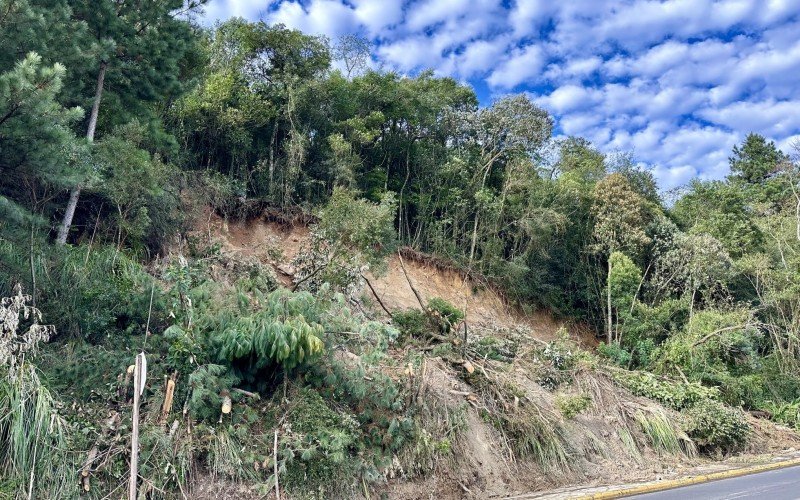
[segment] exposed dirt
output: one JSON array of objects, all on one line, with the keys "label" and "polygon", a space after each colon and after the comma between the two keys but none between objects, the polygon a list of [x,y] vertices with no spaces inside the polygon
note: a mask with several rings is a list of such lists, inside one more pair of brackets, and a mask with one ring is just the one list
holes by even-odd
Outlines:
[{"label": "exposed dirt", "polygon": [[[435,297],[443,298],[466,312],[467,320],[471,327],[485,327],[495,329],[525,327],[529,328],[534,337],[546,341],[555,340],[560,329],[568,325],[542,310],[527,314],[508,306],[497,293],[486,287],[475,283],[455,270],[444,270],[434,265],[407,258],[403,259],[410,279],[425,301]],[[303,226],[283,225],[258,219],[228,223],[215,214],[210,217],[211,232],[216,240],[221,242],[223,250],[234,255],[251,258],[255,257],[264,264],[271,264],[284,284],[290,284],[292,270],[289,264],[308,241],[309,229]],[[399,258],[392,255],[388,260],[387,272],[368,278],[385,305],[392,311],[411,308],[418,309],[419,304],[402,270]],[[586,328],[568,328],[575,339],[584,345],[597,345],[593,335]],[[371,291],[365,287],[362,294],[369,301],[374,301]]]}]

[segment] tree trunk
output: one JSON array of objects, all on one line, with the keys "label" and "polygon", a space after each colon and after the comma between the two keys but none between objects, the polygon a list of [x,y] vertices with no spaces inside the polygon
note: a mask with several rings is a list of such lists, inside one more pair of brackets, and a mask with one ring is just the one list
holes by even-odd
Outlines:
[{"label": "tree trunk", "polygon": [[[476,207],[476,211],[471,240],[469,260],[469,267],[471,268],[475,253],[476,247],[477,237],[477,233],[479,221],[479,207]],[[485,187],[486,181],[492,165],[492,163],[497,156],[488,161],[485,166],[485,170],[482,178],[481,187],[481,191]]]},{"label": "tree trunk", "polygon": [[469,259],[469,267],[471,267],[473,261],[476,248],[477,237],[477,233],[479,218],[477,211],[476,213],[473,226],[471,241]]},{"label": "tree trunk", "polygon": [[[108,64],[106,61],[102,61],[100,65],[97,80],[96,91],[88,125],[86,136],[87,140],[92,143],[94,139],[100,104],[102,97],[105,76]],[[70,196],[61,225],[60,225],[56,241],[60,245],[65,245],[72,222],[82,187],[79,182],[71,191]]]},{"label": "tree trunk", "polygon": [[611,288],[611,263],[610,258],[608,263],[607,284],[607,316],[606,320],[607,338],[607,344],[611,345],[613,338],[613,328],[612,311]]}]

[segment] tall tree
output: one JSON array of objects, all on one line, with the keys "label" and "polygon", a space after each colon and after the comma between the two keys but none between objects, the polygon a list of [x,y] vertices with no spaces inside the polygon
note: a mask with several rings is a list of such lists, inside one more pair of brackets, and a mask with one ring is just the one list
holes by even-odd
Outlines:
[{"label": "tall tree", "polygon": [[[650,241],[644,229],[648,223],[645,199],[635,191],[625,177],[619,173],[612,173],[597,183],[594,189],[594,198],[592,209],[594,220],[594,228],[595,250],[607,256],[619,251],[635,255]],[[606,330],[608,343],[612,342],[613,336],[612,285],[613,261],[609,258],[607,262],[606,297]]]},{"label": "tall tree", "polygon": [[[57,99],[62,88],[65,68],[58,64],[46,67],[37,53],[30,53],[7,72],[0,74],[0,176],[4,180],[0,186],[0,200],[7,209],[15,208],[6,212],[6,218],[12,213],[23,214],[37,211],[42,184],[63,188],[71,179],[68,159],[79,149],[69,126],[84,114],[80,108],[67,109],[60,104]],[[15,201],[28,197],[29,201],[21,207]]]},{"label": "tall tree", "polygon": [[[92,43],[96,48],[94,71],[88,70],[83,82],[95,82],[87,87],[92,88],[91,109],[86,127],[86,140],[91,143],[94,139],[108,75],[114,91],[110,96],[116,122],[144,112],[143,104],[176,95],[180,89],[180,62],[190,48],[193,38],[191,25],[178,16],[201,7],[201,0],[165,0],[161,1],[113,0],[68,0],[74,16],[86,23]],[[79,181],[72,188],[57,238],[59,245],[66,242],[83,185]]]},{"label": "tall tree", "polygon": [[735,177],[752,184],[758,184],[777,172],[781,163],[788,160],[787,156],[779,150],[773,142],[758,134],[749,133],[741,146],[735,145],[733,149],[733,153],[729,160],[730,168]]}]

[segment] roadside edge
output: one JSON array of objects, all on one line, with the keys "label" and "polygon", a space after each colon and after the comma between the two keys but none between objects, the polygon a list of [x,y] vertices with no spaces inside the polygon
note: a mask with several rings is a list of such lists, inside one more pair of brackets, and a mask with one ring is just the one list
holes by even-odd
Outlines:
[{"label": "roadside edge", "polygon": [[573,500],[601,500],[622,498],[634,495],[657,492],[681,487],[737,477],[796,466],[800,466],[800,458],[741,468],[671,480],[625,488],[572,497]]}]

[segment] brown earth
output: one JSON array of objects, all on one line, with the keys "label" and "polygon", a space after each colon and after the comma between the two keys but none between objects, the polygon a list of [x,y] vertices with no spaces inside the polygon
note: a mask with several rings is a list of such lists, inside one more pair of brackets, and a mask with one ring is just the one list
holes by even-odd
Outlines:
[{"label": "brown earth", "polygon": [[[535,338],[545,341],[557,339],[560,329],[568,327],[573,339],[587,346],[596,346],[597,340],[589,329],[581,325],[569,325],[545,311],[537,311],[528,314],[508,305],[496,292],[482,284],[478,284],[455,269],[443,269],[435,264],[406,257],[404,263],[411,282],[426,301],[434,297],[442,298],[465,311],[469,326],[496,329],[527,328]],[[308,227],[287,225],[256,219],[247,221],[227,222],[214,214],[210,220],[211,232],[226,252],[246,258],[255,258],[265,264],[271,264],[282,282],[286,285],[291,283],[292,268],[289,264],[298,254],[309,239]],[[403,272],[398,256],[394,255],[388,259],[386,272],[376,276],[369,276],[370,281],[381,300],[391,312],[410,308],[419,309],[419,304]],[[368,302],[375,300],[367,287],[361,292]]]}]

